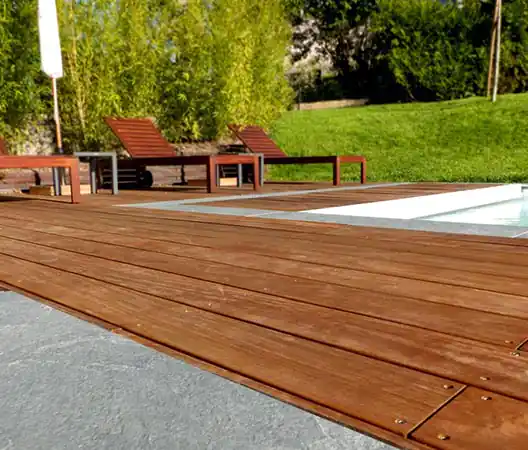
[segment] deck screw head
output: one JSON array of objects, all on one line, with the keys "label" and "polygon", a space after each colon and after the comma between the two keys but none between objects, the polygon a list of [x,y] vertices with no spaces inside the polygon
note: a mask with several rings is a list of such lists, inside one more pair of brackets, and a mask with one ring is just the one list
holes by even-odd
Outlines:
[{"label": "deck screw head", "polygon": [[480,379],[480,380],[485,381],[489,381],[490,378],[485,376],[481,376]]},{"label": "deck screw head", "polygon": [[444,441],[449,439],[449,436],[445,434],[441,434],[443,433],[439,434],[438,433],[437,437],[439,440],[443,440]]},{"label": "deck screw head", "polygon": [[510,355],[517,357],[519,357],[521,355],[519,351],[515,351],[510,353],[512,354]]},{"label": "deck screw head", "polygon": [[403,419],[396,419],[395,422],[397,424],[402,425],[407,423],[407,421]]},{"label": "deck screw head", "polygon": [[505,344],[513,344],[513,341],[509,340],[505,340]]},{"label": "deck screw head", "polygon": [[443,387],[444,389],[449,390],[454,388],[454,386],[449,384],[444,384]]},{"label": "deck screw head", "polygon": [[491,397],[489,396],[481,396],[481,400],[486,401],[492,400],[491,399]]}]

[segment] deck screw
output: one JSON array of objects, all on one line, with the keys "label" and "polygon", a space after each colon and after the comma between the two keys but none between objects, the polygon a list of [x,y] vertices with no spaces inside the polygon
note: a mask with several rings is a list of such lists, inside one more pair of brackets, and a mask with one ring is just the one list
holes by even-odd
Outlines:
[{"label": "deck screw", "polygon": [[515,351],[510,353],[512,354],[510,355],[517,357],[519,357],[521,355],[519,351]]},{"label": "deck screw", "polygon": [[513,341],[509,340],[505,340],[505,344],[513,344]]},{"label": "deck screw", "polygon": [[444,384],[443,387],[444,389],[449,390],[454,388],[454,386],[449,384]]},{"label": "deck screw", "polygon": [[482,396],[481,399],[485,401],[487,401],[491,400],[491,397],[489,396]]},{"label": "deck screw", "polygon": [[438,434],[437,437],[439,440],[448,440],[449,438],[449,436],[445,434]]},{"label": "deck screw", "polygon": [[480,380],[485,381],[489,381],[489,377],[483,376],[482,377],[481,375]]},{"label": "deck screw", "polygon": [[403,419],[396,419],[395,422],[397,424],[402,425],[407,423],[407,421]]}]

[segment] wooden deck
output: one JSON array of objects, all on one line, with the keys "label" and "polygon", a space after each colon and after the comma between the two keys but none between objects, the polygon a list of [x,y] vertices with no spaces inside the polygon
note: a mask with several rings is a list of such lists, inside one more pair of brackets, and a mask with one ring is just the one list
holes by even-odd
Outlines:
[{"label": "wooden deck", "polygon": [[[338,190],[291,196],[246,199],[223,201],[213,201],[202,205],[207,206],[247,208],[281,211],[298,211],[365,203],[436,194],[490,186],[491,185],[463,184],[421,183],[423,184],[379,187],[372,189],[351,191],[345,190]],[[296,189],[300,185],[293,185]],[[277,185],[283,187],[285,185]]]},{"label": "wooden deck", "polygon": [[[528,436],[528,260],[526,256],[528,241],[341,226],[336,224],[309,223],[111,207],[117,199],[104,195],[88,198],[81,206],[49,201],[0,201],[0,283],[209,370],[399,446],[411,449],[525,450]],[[182,198],[182,194],[150,193],[124,193],[119,203]],[[397,188],[387,188],[381,196],[389,196]]]}]

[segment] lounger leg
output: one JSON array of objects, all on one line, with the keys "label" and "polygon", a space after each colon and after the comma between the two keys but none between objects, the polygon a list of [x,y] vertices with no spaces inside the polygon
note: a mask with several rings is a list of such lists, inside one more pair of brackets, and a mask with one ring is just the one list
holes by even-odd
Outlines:
[{"label": "lounger leg", "polygon": [[260,191],[261,187],[261,183],[260,164],[260,157],[257,155],[255,155],[253,161],[253,168],[254,174],[253,178],[254,190],[256,191]]},{"label": "lounger leg", "polygon": [[207,165],[207,192],[210,193],[216,192],[218,188],[217,189],[216,170],[216,162],[215,157],[211,156],[208,158]]},{"label": "lounger leg", "polygon": [[76,203],[80,203],[81,198],[80,183],[79,169],[79,165],[78,161],[73,161],[70,167],[70,178],[71,198],[71,202],[75,204]]},{"label": "lounger leg", "polygon": [[264,174],[265,170],[264,163],[264,155],[260,153],[259,158],[260,176],[260,185],[261,187],[264,186]]},{"label": "lounger leg", "polygon": [[339,157],[336,157],[333,163],[333,185],[338,187],[341,183],[341,176],[340,165],[341,161]]},{"label": "lounger leg", "polygon": [[242,164],[238,164],[237,167],[237,187],[240,188],[243,186],[243,168]]},{"label": "lounger leg", "polygon": [[366,184],[367,180],[367,172],[366,161],[362,161],[364,162],[361,162],[360,168],[361,184]]}]

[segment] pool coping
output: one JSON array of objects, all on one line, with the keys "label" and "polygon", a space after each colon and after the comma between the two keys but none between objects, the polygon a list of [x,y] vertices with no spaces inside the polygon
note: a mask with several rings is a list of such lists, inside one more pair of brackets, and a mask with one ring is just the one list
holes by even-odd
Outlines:
[{"label": "pool coping", "polygon": [[226,206],[204,206],[203,203],[224,202],[234,200],[246,200],[262,198],[295,196],[326,192],[364,190],[376,188],[418,184],[419,183],[386,183],[368,185],[269,193],[263,194],[251,194],[238,196],[208,197],[193,199],[120,205],[115,206],[123,207],[162,210],[190,213],[210,214],[283,220],[339,224],[360,227],[385,228],[402,230],[498,237],[519,238],[528,238],[528,227],[501,225],[462,223],[452,222],[436,222],[423,218],[405,219],[319,214],[315,212],[289,211],[230,207]]}]

